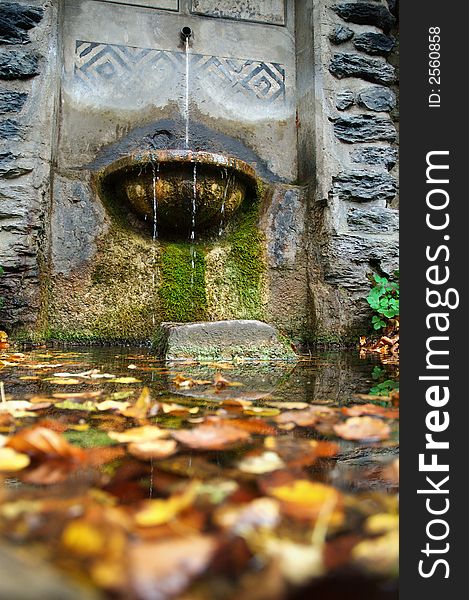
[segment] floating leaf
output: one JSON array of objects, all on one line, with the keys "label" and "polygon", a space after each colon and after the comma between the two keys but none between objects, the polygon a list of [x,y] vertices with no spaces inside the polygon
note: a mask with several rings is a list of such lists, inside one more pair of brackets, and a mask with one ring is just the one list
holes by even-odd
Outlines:
[{"label": "floating leaf", "polygon": [[399,410],[386,408],[375,404],[367,403],[369,404],[356,405],[349,407],[343,407],[342,412],[346,415],[351,417],[353,416],[374,415],[387,418],[394,419],[399,418]]},{"label": "floating leaf", "polygon": [[80,411],[93,412],[97,410],[96,406],[92,402],[88,401],[83,403],[79,403],[67,400],[58,404],[54,405],[58,408],[64,410],[76,410]]},{"label": "floating leaf", "polygon": [[174,403],[162,403],[161,406],[162,409],[165,414],[172,413],[178,414],[179,413],[183,414],[186,413],[195,414],[199,411],[199,407],[195,406],[196,407],[191,407],[178,404]]},{"label": "floating leaf", "polygon": [[94,526],[84,520],[81,519],[70,522],[66,527],[62,534],[62,544],[70,551],[87,557],[100,555],[104,550],[106,543],[106,539],[104,533]]},{"label": "floating leaf", "polygon": [[280,410],[276,408],[262,407],[254,407],[250,407],[245,409],[243,414],[261,417],[271,417],[279,415]]},{"label": "floating leaf", "polygon": [[293,423],[299,426],[313,426],[319,421],[324,418],[335,417],[335,411],[325,406],[318,405],[316,406],[311,406],[307,409],[303,410],[288,411],[281,414],[276,418],[276,422],[282,424]]},{"label": "floating leaf", "polygon": [[59,457],[71,459],[72,458],[83,458],[83,453],[81,449],[71,446],[62,435],[44,427],[38,426],[24,429],[17,433],[7,441],[7,446],[21,452],[34,456],[40,456]]},{"label": "floating leaf", "polygon": [[266,451],[260,454],[244,457],[237,465],[241,471],[254,474],[262,474],[274,471],[285,467],[285,463],[283,461],[275,452],[270,451]]},{"label": "floating leaf", "polygon": [[389,425],[379,419],[367,416],[361,417],[353,417],[349,418],[343,423],[334,425],[334,430],[337,435],[347,440],[370,441],[378,441],[386,439],[390,436],[391,431]]},{"label": "floating leaf", "polygon": [[128,449],[129,453],[138,458],[144,460],[149,460],[153,458],[166,458],[174,454],[177,448],[177,444],[175,440],[170,439],[168,440],[161,439],[157,440],[154,440],[142,442],[134,442],[129,444]]},{"label": "floating leaf", "polygon": [[230,529],[234,532],[241,535],[256,528],[274,529],[278,524],[280,520],[280,511],[278,501],[267,497],[262,497],[240,506],[238,505],[224,506],[217,510],[214,516],[215,522],[224,528]]},{"label": "floating leaf", "polygon": [[195,428],[176,431],[172,434],[175,439],[184,444],[192,448],[196,449],[215,450],[222,449],[226,446],[237,442],[250,440],[249,433],[245,431],[235,427],[227,425],[202,425]]},{"label": "floating leaf", "polygon": [[190,483],[183,493],[174,495],[167,499],[150,500],[146,501],[143,508],[135,514],[135,521],[138,526],[145,527],[161,525],[170,521],[179,513],[191,506],[197,495],[199,483],[196,481]]},{"label": "floating leaf", "polygon": [[146,417],[152,403],[150,391],[148,387],[144,387],[141,392],[139,397],[136,402],[135,405],[131,406],[123,411],[122,412],[125,416],[132,417],[138,419],[142,419]]},{"label": "floating leaf", "polygon": [[341,506],[341,494],[334,488],[322,483],[314,482],[304,479],[300,479],[280,486],[271,488],[268,494],[278,499],[281,503],[283,512],[293,517],[313,519],[317,518],[325,504],[331,504],[336,510],[335,515],[338,520],[342,517]]},{"label": "floating leaf", "polygon": [[179,596],[196,576],[203,572],[207,567],[215,552],[217,545],[214,537],[205,535],[186,535],[186,537],[160,541],[142,542],[129,546],[129,559],[132,585],[135,590],[135,596],[140,598],[153,599]]},{"label": "floating leaf", "polygon": [[74,378],[58,378],[54,377],[52,378],[46,378],[45,381],[47,381],[53,384],[58,385],[76,385],[84,383],[78,379]]},{"label": "floating leaf", "polygon": [[168,431],[157,426],[148,425],[140,427],[128,429],[123,432],[118,432],[112,431],[108,432],[108,437],[121,443],[128,443],[135,442],[139,443],[149,441],[154,441],[163,438],[168,437]]},{"label": "floating leaf", "polygon": [[123,402],[112,400],[106,400],[101,402],[96,405],[96,409],[100,411],[105,411],[112,410],[123,411],[130,406],[130,402]]},{"label": "floating leaf", "polygon": [[18,471],[23,469],[30,464],[30,459],[28,455],[16,451],[12,448],[8,447],[0,447],[0,471]]},{"label": "floating leaf", "polygon": [[354,563],[366,571],[379,576],[396,576],[398,571],[399,547],[399,534],[398,530],[392,530],[386,534],[377,538],[362,541],[353,548],[352,553],[352,558]]}]

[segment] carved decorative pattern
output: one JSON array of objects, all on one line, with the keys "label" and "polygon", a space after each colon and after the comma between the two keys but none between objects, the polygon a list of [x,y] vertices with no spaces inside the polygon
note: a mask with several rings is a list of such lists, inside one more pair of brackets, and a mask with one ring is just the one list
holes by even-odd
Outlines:
[{"label": "carved decorative pattern", "polygon": [[[75,77],[91,88],[98,88],[105,83],[114,82],[122,89],[131,88],[136,84],[150,80],[159,81],[166,79],[171,82],[175,77],[184,77],[185,67],[185,53],[164,50],[139,48],[122,45],[97,43],[78,40],[76,44],[75,65],[74,69]],[[212,83],[223,88],[231,94],[240,94],[263,103],[271,103],[285,100],[285,71],[283,65],[242,59],[220,57],[191,53],[190,58],[191,76],[204,87]]]}]

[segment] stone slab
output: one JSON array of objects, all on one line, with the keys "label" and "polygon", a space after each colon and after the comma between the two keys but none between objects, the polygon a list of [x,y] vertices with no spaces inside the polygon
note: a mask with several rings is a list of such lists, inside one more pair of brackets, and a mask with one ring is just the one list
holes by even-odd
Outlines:
[{"label": "stone slab", "polygon": [[280,25],[285,25],[285,0],[263,0],[263,2],[252,0],[241,2],[234,0],[192,0],[191,12],[202,15],[208,16],[266,23]]},{"label": "stone slab", "polygon": [[187,323],[162,323],[156,335],[155,344],[157,353],[169,360],[182,360],[186,359],[209,360],[295,360],[296,355],[288,343],[281,338],[276,328],[258,320],[228,320],[222,321]]}]

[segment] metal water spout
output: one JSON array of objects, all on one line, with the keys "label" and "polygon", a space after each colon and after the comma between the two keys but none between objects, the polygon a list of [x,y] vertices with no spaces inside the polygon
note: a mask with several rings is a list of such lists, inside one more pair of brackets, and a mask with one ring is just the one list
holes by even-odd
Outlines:
[{"label": "metal water spout", "polygon": [[182,28],[180,32],[181,38],[183,42],[188,42],[192,35],[192,30],[190,27],[186,26]]}]

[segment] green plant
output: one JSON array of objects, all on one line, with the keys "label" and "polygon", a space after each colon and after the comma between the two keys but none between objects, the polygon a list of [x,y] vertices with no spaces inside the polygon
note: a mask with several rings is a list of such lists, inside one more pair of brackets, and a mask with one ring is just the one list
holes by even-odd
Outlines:
[{"label": "green plant", "polygon": [[372,371],[371,376],[374,381],[375,381],[375,385],[370,389],[369,394],[380,396],[389,396],[392,391],[399,389],[399,381],[395,379],[390,379],[389,380],[387,370],[380,366],[376,365],[375,366]]},{"label": "green plant", "polygon": [[389,325],[389,320],[393,319],[396,320],[399,316],[399,284],[398,280],[399,274],[397,270],[393,275],[394,280],[390,280],[386,277],[382,277],[376,274],[372,278],[374,286],[370,291],[367,297],[367,301],[371,308],[377,313],[372,318],[373,329],[378,330]]}]

